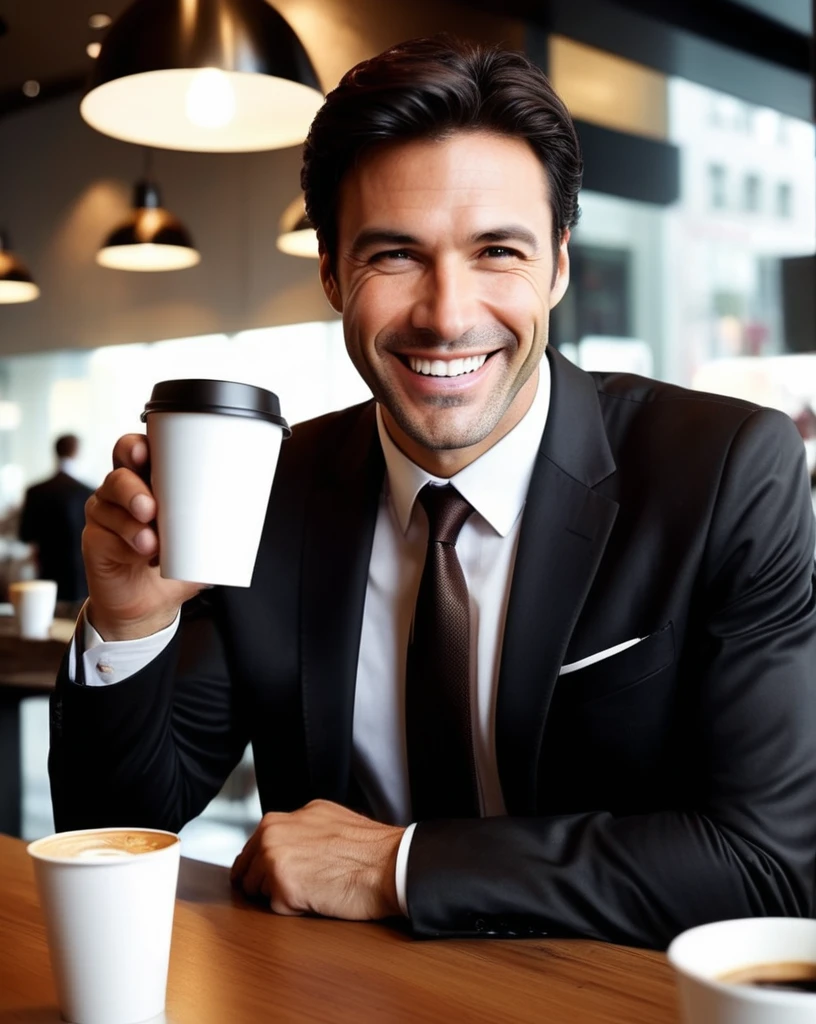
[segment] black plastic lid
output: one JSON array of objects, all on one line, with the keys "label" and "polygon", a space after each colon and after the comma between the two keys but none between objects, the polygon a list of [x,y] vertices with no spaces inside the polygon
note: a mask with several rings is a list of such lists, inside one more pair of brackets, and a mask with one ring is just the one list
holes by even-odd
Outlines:
[{"label": "black plastic lid", "polygon": [[171,413],[175,412],[212,413],[264,419],[282,427],[284,439],[291,435],[291,431],[285,419],[281,416],[279,399],[274,393],[251,384],[205,379],[179,379],[160,382],[154,385],[151,396],[140,418],[144,423],[149,413]]}]

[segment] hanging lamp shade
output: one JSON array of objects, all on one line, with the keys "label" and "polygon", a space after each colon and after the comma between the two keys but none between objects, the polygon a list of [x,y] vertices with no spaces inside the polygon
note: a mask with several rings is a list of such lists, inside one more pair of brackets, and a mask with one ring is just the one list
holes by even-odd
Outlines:
[{"label": "hanging lamp shade", "polygon": [[311,258],[319,258],[317,235],[305,211],[304,199],[301,194],[284,211],[279,222],[279,233],[276,244],[279,250],[289,255]]},{"label": "hanging lamp shade", "polygon": [[90,87],[80,106],[82,117],[100,132],[128,142],[179,150],[219,152],[257,151],[285,147],[302,142],[324,97],[312,65],[294,30],[266,0],[137,0],[110,26],[93,67]]},{"label": "hanging lamp shade", "polygon": [[28,269],[16,254],[10,251],[10,244],[6,235],[0,232],[0,304],[22,303],[32,301],[38,298],[40,294],[40,289],[33,280]]},{"label": "hanging lamp shade", "polygon": [[135,186],[132,216],[108,236],[96,257],[97,263],[106,268],[145,272],[177,270],[194,266],[200,262],[200,257],[186,228],[178,219],[163,207],[157,186],[149,180],[142,180]]}]

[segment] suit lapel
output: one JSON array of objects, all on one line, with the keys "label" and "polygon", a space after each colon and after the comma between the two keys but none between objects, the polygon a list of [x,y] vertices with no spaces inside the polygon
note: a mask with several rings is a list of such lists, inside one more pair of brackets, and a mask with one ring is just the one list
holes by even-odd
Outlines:
[{"label": "suit lapel", "polygon": [[537,763],[546,714],[567,646],[594,577],[617,512],[617,504],[591,489],[616,470],[604,427],[596,388],[593,379],[552,351],[552,386],[550,410],[524,509],[508,607],[501,660],[496,717],[497,762],[508,814],[533,814],[537,796]]},{"label": "suit lapel", "polygon": [[302,684],[305,730],[313,795],[342,802],[346,798],[351,766],[353,709],[359,644],[371,549],[385,465],[375,427],[374,402],[365,405],[346,437],[329,439],[315,474],[315,482],[307,505],[302,578]]}]

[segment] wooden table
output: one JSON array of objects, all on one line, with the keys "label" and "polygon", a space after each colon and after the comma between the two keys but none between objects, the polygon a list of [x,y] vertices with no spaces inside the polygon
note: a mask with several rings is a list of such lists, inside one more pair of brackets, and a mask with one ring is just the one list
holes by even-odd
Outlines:
[{"label": "wooden table", "polygon": [[[225,868],[182,859],[168,987],[167,1024],[248,1024],[298,1022],[317,1024],[514,1024],[675,1024],[679,1020],[671,971],[663,954],[579,940],[464,940],[415,941],[405,933],[383,925],[276,916],[231,891]],[[31,866],[23,842],[0,836],[0,1024],[57,1024],[59,1019]]]},{"label": "wooden table", "polygon": [[55,620],[51,639],[41,641],[23,640],[17,634],[15,622],[11,617],[0,617],[0,832],[15,835],[21,834],[21,761],[20,702],[27,697],[49,694],[53,690],[56,676],[66,645],[72,634],[75,623],[68,620]]}]

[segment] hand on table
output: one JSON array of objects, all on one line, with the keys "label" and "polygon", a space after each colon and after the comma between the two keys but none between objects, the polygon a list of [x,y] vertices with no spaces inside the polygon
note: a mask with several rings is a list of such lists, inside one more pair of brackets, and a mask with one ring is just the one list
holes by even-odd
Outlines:
[{"label": "hand on table", "polygon": [[294,915],[309,913],[350,920],[369,920],[400,914],[396,890],[396,857],[404,829],[379,823],[332,802],[317,800],[292,813],[267,813],[233,865],[231,876],[233,884],[250,896],[262,895],[269,898],[271,909],[279,914]]},{"label": "hand on table", "polygon": [[157,566],[158,539],[153,522],[156,515],[156,502],[146,480],[149,474],[149,454],[147,440],[143,435],[130,434],[119,439],[113,451],[114,468],[86,504],[86,522],[82,543],[90,600],[87,612],[90,622],[105,640],[124,640],[147,636],[172,623],[181,604],[195,595],[201,589],[200,585],[163,579]]}]

